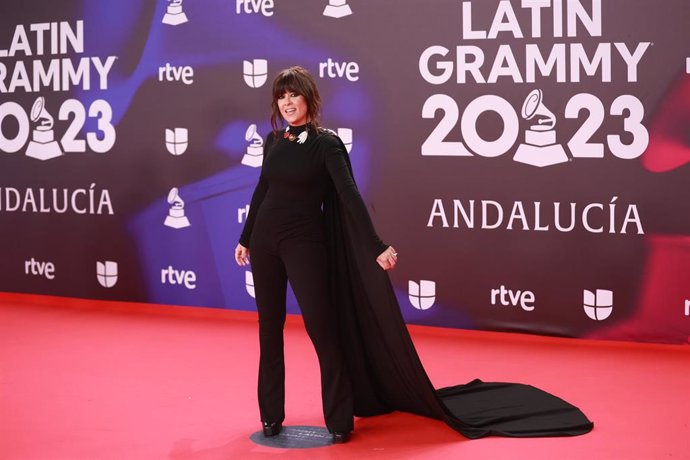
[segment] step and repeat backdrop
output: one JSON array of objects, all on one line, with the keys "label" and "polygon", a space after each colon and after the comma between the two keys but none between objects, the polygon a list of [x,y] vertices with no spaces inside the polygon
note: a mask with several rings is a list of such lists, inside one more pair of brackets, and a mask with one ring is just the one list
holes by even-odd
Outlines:
[{"label": "step and repeat backdrop", "polygon": [[[0,4],[0,291],[248,310],[254,309],[252,272],[234,263],[233,255],[259,173],[269,124],[272,77],[283,68],[301,64],[314,74],[324,98],[323,124],[339,133],[348,149],[361,190],[382,239],[396,247],[401,259],[391,275],[406,321],[417,324],[580,337],[685,343],[690,335],[690,4],[685,0],[380,0],[102,0],[28,0]],[[290,294],[289,312],[300,311]]]}]

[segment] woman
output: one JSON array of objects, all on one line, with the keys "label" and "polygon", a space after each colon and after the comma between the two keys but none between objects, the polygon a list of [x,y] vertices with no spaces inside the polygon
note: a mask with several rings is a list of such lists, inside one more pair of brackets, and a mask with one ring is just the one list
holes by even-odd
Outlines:
[{"label": "woman", "polygon": [[[279,73],[273,83],[272,132],[266,139],[262,172],[251,201],[250,212],[235,252],[236,262],[242,266],[249,263],[250,248],[259,320],[260,350],[258,396],[264,435],[273,436],[280,432],[284,418],[284,380],[283,335],[286,283],[289,278],[301,309],[307,331],[316,349],[321,369],[322,396],[325,421],[335,443],[347,442],[353,427],[353,415],[366,416],[401,410],[442,420],[467,437],[476,438],[493,434],[518,437],[578,435],[590,431],[593,425],[577,408],[554,396],[530,386],[511,383],[485,383],[477,379],[467,384],[435,390],[425,372],[410,338],[386,271],[396,266],[397,252],[379,240],[353,179],[350,164],[344,145],[333,133],[319,127],[320,99],[314,79],[302,67],[292,67]],[[288,126],[278,128],[278,121]]]},{"label": "woman", "polygon": [[[262,172],[250,204],[250,212],[235,253],[237,264],[248,264],[250,249],[260,329],[260,356],[258,395],[264,435],[271,436],[279,434],[284,416],[284,382],[283,333],[286,284],[289,279],[301,309],[307,331],[316,349],[321,369],[323,407],[326,424],[335,442],[346,442],[353,427],[353,408],[351,383],[338,338],[337,314],[332,302],[329,283],[329,268],[322,208],[326,194],[332,182],[345,206],[355,216],[370,248],[378,252],[377,263],[385,270],[395,267],[397,255],[393,248],[382,243],[376,234],[364,204],[352,178],[342,143],[334,134],[319,127],[320,97],[314,80],[306,70],[300,67],[293,67],[280,73],[273,83],[272,123],[273,131],[266,139]],[[278,120],[288,125],[279,133]]]}]

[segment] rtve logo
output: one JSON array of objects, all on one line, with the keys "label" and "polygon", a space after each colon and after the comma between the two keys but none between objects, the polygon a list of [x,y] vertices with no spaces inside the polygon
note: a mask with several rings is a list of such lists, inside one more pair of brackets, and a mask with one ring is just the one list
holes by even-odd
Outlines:
[{"label": "rtve logo", "polygon": [[161,269],[161,284],[180,285],[184,285],[187,289],[192,290],[196,288],[197,277],[194,271],[188,270],[178,270],[169,265],[167,268]]},{"label": "rtve logo", "polygon": [[29,275],[33,275],[44,276],[48,279],[51,280],[55,278],[55,265],[51,262],[42,262],[35,260],[33,257],[29,260],[25,261],[25,274]]},{"label": "rtve logo", "polygon": [[535,308],[534,304],[535,302],[535,294],[531,291],[524,291],[507,289],[504,285],[501,285],[499,289],[491,289],[491,305],[497,305],[497,302],[504,306],[520,306],[525,311],[533,311]]},{"label": "rtve logo", "polygon": [[118,277],[118,266],[117,262],[111,261],[106,261],[102,262],[98,261],[96,269],[96,276],[98,281],[101,286],[107,288],[111,288],[117,283]]},{"label": "rtve logo", "polygon": [[426,310],[432,307],[435,301],[435,282],[428,280],[420,280],[419,285],[417,282],[409,280],[408,283],[408,297],[413,307],[420,310]]},{"label": "rtve logo", "polygon": [[194,72],[193,68],[190,66],[173,66],[167,62],[164,66],[159,67],[159,81],[179,82],[180,81],[187,85],[193,84]]},{"label": "rtve logo", "polygon": [[250,205],[248,203],[246,206],[242,208],[238,208],[237,217],[237,222],[241,224],[245,221],[248,215],[250,209]]},{"label": "rtve logo", "polygon": [[359,80],[359,65],[355,62],[343,62],[341,63],[333,61],[331,57],[325,62],[319,62],[319,76],[322,78],[341,78],[345,77],[348,81],[354,82]]},{"label": "rtve logo", "polygon": [[608,318],[612,312],[613,308],[613,291],[598,289],[594,292],[584,289],[584,299],[583,303],[585,312],[590,319],[597,321],[602,321]]},{"label": "rtve logo", "polygon": [[268,61],[264,59],[255,59],[251,61],[243,60],[243,74],[245,83],[252,88],[258,88],[264,85],[267,80],[268,74]]},{"label": "rtve logo", "polygon": [[274,0],[236,0],[236,14],[252,14],[259,13],[267,17],[273,16]]}]

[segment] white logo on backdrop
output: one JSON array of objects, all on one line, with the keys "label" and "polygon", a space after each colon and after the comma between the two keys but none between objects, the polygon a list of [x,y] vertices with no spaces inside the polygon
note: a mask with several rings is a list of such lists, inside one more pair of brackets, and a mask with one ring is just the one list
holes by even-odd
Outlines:
[{"label": "white logo on backdrop", "polygon": [[246,289],[248,293],[251,297],[255,298],[255,289],[254,284],[253,275],[251,271],[246,271],[245,274],[245,283]]},{"label": "white logo on backdrop", "polygon": [[[113,55],[103,58],[90,54],[86,45],[83,20],[45,22],[16,24],[8,50],[0,44],[0,91],[2,98],[0,105],[0,154],[25,151],[27,156],[41,160],[47,160],[73,152],[86,152],[88,147],[93,153],[105,153],[111,149],[117,137],[112,121],[113,113],[108,101],[90,97],[88,106],[74,98],[83,92],[108,89],[109,75],[118,57]],[[49,113],[45,98],[38,96],[28,108],[10,99],[15,93],[40,95],[44,92],[60,92],[70,96],[62,98],[60,105],[51,103]],[[64,134],[53,128],[53,116],[63,121],[55,128],[64,128]]]},{"label": "white logo on backdrop", "polygon": [[188,227],[191,225],[188,219],[185,215],[184,206],[184,202],[180,196],[178,188],[173,187],[168,194],[167,201],[171,206],[169,210],[168,215],[165,220],[163,225],[176,229]]},{"label": "white logo on backdrop", "polygon": [[33,257],[29,260],[25,261],[25,274],[30,275],[36,275],[43,276],[48,279],[51,280],[55,278],[55,265],[51,262],[43,262],[35,260]]},{"label": "white logo on backdrop", "polygon": [[539,167],[549,166],[569,161],[561,144],[556,144],[556,133],[554,129],[556,122],[556,117],[543,103],[543,95],[541,89],[534,89],[526,98],[523,104],[521,114],[523,119],[533,122],[525,132],[525,143],[520,144],[514,157],[515,161]]},{"label": "white logo on backdrop", "polygon": [[504,306],[520,306],[525,311],[533,311],[535,308],[535,295],[532,291],[524,290],[525,291],[508,289],[503,284],[497,289],[491,289],[491,305],[496,305],[499,303]]},{"label": "white logo on backdrop", "polygon": [[191,270],[178,270],[169,265],[167,268],[161,269],[161,284],[180,285],[184,285],[186,289],[192,290],[196,288],[197,274]]},{"label": "white logo on backdrop", "polygon": [[118,277],[118,266],[117,262],[109,261],[102,262],[98,261],[97,263],[96,272],[97,279],[100,285],[106,288],[111,288],[117,283]]},{"label": "white logo on backdrop", "polygon": [[351,82],[355,82],[359,80],[359,66],[357,62],[337,62],[330,58],[329,57],[327,61],[319,63],[319,74],[320,78],[342,78],[344,77]]},{"label": "white logo on backdrop", "polygon": [[171,3],[167,6],[166,13],[162,19],[162,23],[175,26],[188,22],[188,18],[184,12],[182,6],[183,0],[167,0]]},{"label": "white logo on backdrop", "polygon": [[172,129],[165,129],[165,141],[166,147],[169,153],[176,156],[181,155],[187,150],[188,144],[188,130],[185,128],[176,128]]},{"label": "white logo on backdrop", "polygon": [[268,61],[264,59],[255,59],[252,61],[243,60],[243,74],[245,83],[252,88],[258,88],[264,85],[267,80],[268,74]]},{"label": "white logo on backdrop", "polygon": [[685,300],[685,316],[690,316],[690,300]]},{"label": "white logo on backdrop", "polygon": [[[527,4],[589,4],[591,9],[581,8],[566,21],[554,20],[552,28],[542,27],[549,21],[545,16],[516,13],[510,1],[474,3],[492,4],[494,11],[482,11],[474,18],[472,1],[463,1],[461,24],[456,37],[446,46],[442,43],[429,44],[419,55],[418,67],[421,77],[430,85],[453,84],[482,88],[479,96],[473,99],[464,96],[457,100],[447,94],[449,87],[443,86],[443,92],[429,95],[422,106],[422,118],[437,121],[421,145],[421,155],[494,158],[504,155],[521,142],[520,115],[506,98],[491,93],[494,84],[535,84],[540,81],[555,83],[576,83],[577,93],[558,104],[557,116],[570,120],[568,125],[575,128],[569,138],[562,137],[557,145],[553,129],[556,119],[541,103],[541,91],[532,91],[523,105],[522,116],[528,120],[538,114],[538,122],[527,131],[522,149],[514,160],[541,167],[581,158],[603,159],[607,153],[620,159],[631,160],[643,155],[649,144],[649,133],[645,125],[645,105],[636,95],[617,93],[622,88],[634,88],[639,76],[652,62],[643,60],[647,51],[654,47],[652,42],[631,40],[626,42],[590,44],[590,37],[607,37],[603,19],[608,17],[614,25],[618,17],[602,13],[602,0],[587,2],[522,2],[523,7]],[[500,131],[488,140],[483,137],[478,126],[479,118],[489,111],[502,119],[494,124]],[[607,87],[605,100],[585,90]],[[530,27],[539,44],[529,40],[522,40],[524,31]],[[488,40],[493,46],[478,46],[478,40]],[[552,43],[551,37],[561,42],[560,37],[568,37],[567,43]],[[560,151],[567,147],[567,156]]]},{"label": "white logo on backdrop", "polygon": [[245,134],[245,140],[250,142],[246,152],[241,161],[241,164],[256,168],[262,166],[263,156],[263,139],[257,132],[257,125],[251,124],[248,128]]},{"label": "white logo on backdrop", "polygon": [[[47,160],[62,156],[66,152],[86,152],[87,147],[96,153],[104,153],[109,151],[113,146],[117,136],[112,121],[112,111],[108,102],[101,99],[94,100],[87,109],[83,103],[75,99],[66,99],[56,111],[61,119],[67,120],[69,124],[59,142],[55,140],[54,119],[46,108],[46,101],[44,97],[38,97],[34,102],[31,109],[28,113],[17,103],[11,101],[0,104],[0,152],[15,153],[22,149],[27,142],[26,156],[41,160]],[[4,122],[6,118],[14,118],[16,125],[14,137],[8,138],[2,128],[9,127]],[[85,125],[87,118],[95,118],[97,122],[96,132],[86,132]],[[31,140],[28,139],[31,130]],[[80,135],[86,138],[79,139]],[[84,83],[87,88],[89,83]],[[34,126],[33,130],[29,129]]]},{"label": "white logo on backdrop", "polygon": [[352,14],[352,11],[346,0],[329,0],[328,4],[325,8],[323,14],[325,16],[336,18],[341,18]]},{"label": "white logo on backdrop", "polygon": [[436,285],[434,281],[424,280],[420,280],[419,284],[410,280],[408,283],[408,297],[413,307],[420,310],[426,310],[432,307],[435,301]]},{"label": "white logo on backdrop", "polygon": [[247,217],[250,209],[250,205],[248,203],[245,207],[239,208],[238,209],[237,215],[238,223],[243,223],[244,221]]},{"label": "white logo on backdrop", "polygon": [[598,289],[594,292],[588,290],[584,290],[584,310],[589,318],[596,321],[601,321],[606,319],[611,315],[613,308],[613,291]]},{"label": "white logo on backdrop", "polygon": [[30,116],[31,121],[37,124],[36,128],[32,131],[32,139],[29,144],[26,153],[27,156],[41,160],[48,160],[63,155],[61,148],[55,140],[53,131],[54,119],[47,110],[44,97],[38,97],[33,104]]},{"label": "white logo on backdrop", "polygon": [[259,13],[267,17],[273,16],[274,0],[236,0],[236,14],[250,14]]},{"label": "white logo on backdrop", "polygon": [[190,66],[176,66],[166,63],[165,66],[159,66],[159,81],[178,82],[180,81],[186,85],[191,85],[194,81],[194,69]]},{"label": "white logo on backdrop", "polygon": [[114,214],[113,204],[108,189],[96,189],[96,184],[92,183],[88,187],[72,189],[46,188],[33,188],[19,189],[12,187],[0,187],[0,212],[45,213],[65,214],[66,212],[82,215],[86,214],[91,215]]},{"label": "white logo on backdrop", "polygon": [[352,129],[348,128],[337,128],[337,134],[338,136],[344,144],[348,153],[350,153],[352,149],[353,145],[353,133]]}]

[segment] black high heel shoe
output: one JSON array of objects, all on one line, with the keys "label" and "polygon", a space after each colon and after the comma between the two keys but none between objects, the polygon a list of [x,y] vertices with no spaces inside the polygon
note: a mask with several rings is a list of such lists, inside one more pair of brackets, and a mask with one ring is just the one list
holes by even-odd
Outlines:
[{"label": "black high heel shoe", "polygon": [[282,422],[275,422],[271,423],[267,422],[262,422],[262,426],[263,436],[270,437],[278,435],[282,429]]},{"label": "black high heel shoe", "polygon": [[333,432],[332,435],[332,440],[333,444],[342,444],[347,442],[350,440],[351,434],[350,432]]}]

